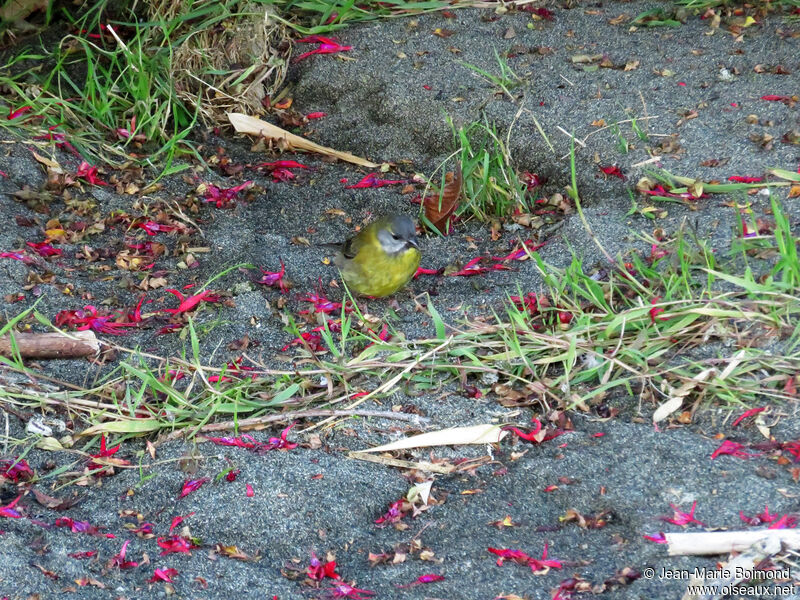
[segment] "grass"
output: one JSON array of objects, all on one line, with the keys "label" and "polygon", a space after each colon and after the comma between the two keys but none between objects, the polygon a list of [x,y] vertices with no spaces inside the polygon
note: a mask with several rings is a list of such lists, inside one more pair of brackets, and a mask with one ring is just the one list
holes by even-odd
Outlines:
[{"label": "grass", "polygon": [[[383,393],[404,382],[413,389],[439,387],[465,380],[479,384],[482,373],[495,373],[501,383],[517,388],[539,386],[542,405],[580,408],[617,393],[659,403],[688,383],[693,386],[692,398],[734,407],[753,404],[761,398],[790,400],[781,386],[800,366],[799,329],[800,301],[789,288],[800,267],[795,251],[784,251],[785,231],[776,234],[773,248],[782,255],[767,281],[756,283],[753,276],[735,276],[720,269],[709,249],[682,230],[669,246],[669,255],[654,261],[634,257],[598,279],[576,256],[568,267],[560,270],[532,255],[546,283],[535,311],[510,299],[492,321],[447,322],[429,298],[422,308],[430,317],[435,335],[428,339],[407,340],[399,336],[383,342],[370,332],[358,314],[340,314],[341,335],[325,329],[323,351],[297,350],[312,360],[299,369],[273,370],[253,362],[246,375],[202,364],[198,332],[191,322],[188,355],[170,359],[119,346],[115,348],[129,357],[93,388],[51,394],[9,386],[0,391],[1,402],[19,409],[62,408],[78,415],[88,428],[82,434],[112,433],[122,437],[174,430],[190,436],[215,420],[228,421],[234,429],[242,419],[290,418],[292,412],[321,407],[354,409],[363,399],[352,400],[354,393],[383,381]],[[773,353],[755,346],[754,340],[769,341],[769,331],[789,337],[785,352]],[[39,377],[16,360],[4,360],[8,369]],[[737,348],[735,361],[719,353],[730,346]],[[717,282],[733,283],[734,291],[717,291]],[[699,359],[693,351],[703,346],[714,348]],[[185,375],[180,381],[167,374],[176,370]]]},{"label": "grass", "polygon": [[[319,347],[306,342],[286,351],[299,354],[292,369],[272,369],[247,356],[249,371],[204,364],[199,325],[189,320],[187,347],[182,356],[167,358],[112,344],[124,358],[103,379],[86,390],[63,385],[57,390],[10,385],[0,388],[0,403],[15,410],[65,410],[80,424],[79,436],[96,438],[102,432],[118,439],[161,432],[188,437],[209,429],[234,429],[306,417],[371,414],[358,408],[363,402],[389,394],[402,385],[409,393],[434,392],[448,386],[474,386],[486,393],[511,389],[535,396],[542,408],[586,409],[609,398],[627,396],[652,406],[673,398],[685,398],[684,407],[693,411],[711,403],[731,409],[794,399],[786,385],[800,369],[800,300],[795,293],[800,281],[800,260],[787,215],[774,195],[771,201],[775,224],[770,234],[739,238],[728,255],[722,257],[684,226],[669,240],[641,239],[655,248],[649,255],[609,256],[605,268],[591,270],[576,254],[564,269],[545,263],[537,253],[529,254],[544,283],[541,290],[520,289],[518,298],[509,298],[488,318],[467,318],[455,323],[445,318],[428,296],[417,307],[431,321],[431,337],[406,340],[393,320],[383,320],[391,337],[377,335],[379,321],[363,313],[351,296],[352,311],[324,318]],[[573,151],[569,192],[592,240],[600,245],[583,214]],[[31,319],[52,327],[34,306],[9,321],[0,335]],[[0,359],[8,371],[46,381],[18,357]],[[753,251],[769,251],[776,257],[768,266],[750,261]],[[299,337],[303,327],[289,319],[286,332]],[[662,180],[678,184],[689,180],[661,172]],[[502,387],[482,383],[489,373]]]},{"label": "grass", "polygon": [[495,48],[494,53],[498,67],[498,71],[496,74],[469,63],[462,61],[458,61],[463,65],[484,79],[497,88],[496,93],[503,93],[512,101],[516,101],[516,97],[510,91],[524,85],[524,80],[519,77],[508,64],[507,60],[499,55]]},{"label": "grass", "polygon": [[357,21],[406,16],[453,7],[441,0],[406,1],[298,0],[196,0],[180,3],[153,0],[147,4],[104,0],[73,7],[64,3],[53,17],[67,23],[69,31],[57,44],[50,40],[26,46],[0,67],[0,85],[4,90],[9,113],[26,106],[29,111],[13,120],[0,119],[0,125],[16,137],[45,139],[40,145],[68,145],[79,158],[99,166],[133,164],[150,165],[161,177],[189,167],[175,163],[177,158],[188,157],[203,163],[189,135],[197,122],[226,125],[225,111],[261,113],[263,96],[277,95],[284,81],[290,50],[273,48],[291,48],[290,35],[327,34]]},{"label": "grass", "polygon": [[[524,108],[520,108],[510,128],[503,134],[487,118],[457,127],[448,115],[447,120],[453,134],[453,144],[455,149],[450,156],[439,168],[442,178],[439,188],[443,194],[445,167],[453,158],[461,169],[463,181],[462,186],[462,196],[465,200],[456,208],[456,214],[461,217],[470,215],[484,222],[500,217],[504,218],[529,210],[536,198],[534,189],[530,189],[515,167],[510,148],[514,124]],[[552,145],[533,114],[533,120],[548,147],[552,150]],[[422,214],[422,219],[431,230],[435,229]]]},{"label": "grass", "polygon": [[723,15],[732,14],[736,16],[743,14],[750,15],[754,13],[763,14],[771,12],[783,12],[785,20],[795,22],[800,20],[800,13],[796,12],[800,7],[800,0],[758,0],[746,4],[736,0],[673,0],[675,5],[681,9],[690,11],[694,14],[702,14],[709,10],[721,11]]},{"label": "grass", "polygon": [[494,125],[486,121],[472,123],[457,129],[448,117],[453,134],[457,160],[461,167],[463,180],[462,188],[465,201],[457,210],[457,215],[471,214],[484,222],[495,216],[509,216],[517,209],[527,210],[526,187],[519,177],[513,165],[509,147],[511,130],[503,138]]},{"label": "grass", "polygon": [[[215,324],[199,316],[187,323],[184,355],[168,358],[112,343],[123,357],[103,379],[86,388],[50,380],[27,366],[17,352],[0,360],[5,369],[42,384],[37,387],[11,384],[0,387],[0,404],[15,410],[55,411],[73,416],[88,447],[103,432],[119,439],[157,433],[192,436],[213,426],[233,429],[323,414],[321,410],[360,415],[358,405],[404,386],[413,393],[469,384],[490,392],[482,377],[491,373],[502,385],[535,395],[542,406],[584,410],[609,397],[628,396],[656,405],[672,397],[685,397],[687,409],[711,402],[732,408],[768,400],[792,401],[784,386],[800,369],[800,303],[795,292],[800,282],[800,261],[788,218],[775,196],[771,197],[775,226],[769,233],[735,238],[730,255],[720,257],[685,226],[666,242],[643,237],[645,244],[658,246],[659,254],[608,256],[604,268],[593,269],[575,254],[567,268],[546,264],[538,254],[529,255],[545,284],[539,290],[519,289],[520,300],[509,298],[486,319],[448,320],[428,296],[417,307],[431,322],[431,337],[407,340],[394,320],[383,321],[392,336],[384,341],[375,332],[380,326],[350,298],[355,311],[323,319],[320,350],[306,342],[286,351],[299,355],[296,368],[274,369],[249,357],[248,372],[207,364],[201,340]],[[109,138],[109,133],[137,118],[132,132],[159,146],[152,161],[168,165],[182,152],[193,151],[186,135],[198,116],[156,76],[171,65],[171,37],[178,29],[173,18],[144,24],[160,34],[135,29],[122,44],[70,36],[55,51],[25,51],[6,66],[17,74],[2,81],[17,99],[32,103],[26,127],[61,123],[81,153],[102,160],[129,157],[138,141]],[[531,197],[513,166],[510,149],[511,129],[504,135],[486,120],[453,129],[467,200],[458,210],[485,220],[530,208]],[[285,22],[302,33],[325,33],[360,19],[396,16],[444,7],[442,3],[275,2],[270,4],[306,15]],[[787,186],[800,175],[773,169],[777,181],[756,184],[703,182],[656,170],[648,175],[675,194],[745,193],[748,189]],[[517,77],[498,57],[499,75],[471,68],[509,97]],[[46,328],[53,326],[34,306],[8,321],[0,336],[33,319]],[[600,245],[582,211],[573,151],[569,192],[591,240]],[[305,327],[287,316],[287,334],[299,337]],[[55,65],[41,73],[24,63],[49,59]],[[765,251],[775,256],[766,269],[750,255]],[[89,30],[102,13],[98,11],[76,23]],[[74,61],[86,67],[86,81],[73,77]],[[635,135],[646,139],[633,120]],[[42,440],[30,438],[27,448]],[[189,13],[202,20],[207,14]]]},{"label": "grass", "polygon": [[353,23],[363,22],[386,18],[400,18],[464,6],[468,6],[470,2],[457,2],[453,4],[444,0],[367,0],[359,2],[352,0],[274,0],[267,2],[280,8],[281,12],[292,16],[284,19],[286,24],[304,35],[323,34],[335,31]]}]

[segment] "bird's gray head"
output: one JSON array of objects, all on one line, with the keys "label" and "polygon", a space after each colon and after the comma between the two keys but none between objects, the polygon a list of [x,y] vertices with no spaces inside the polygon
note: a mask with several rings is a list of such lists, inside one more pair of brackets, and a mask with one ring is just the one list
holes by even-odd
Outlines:
[{"label": "bird's gray head", "polygon": [[416,234],[416,229],[413,220],[405,215],[393,215],[382,219],[378,229],[377,236],[383,250],[389,254],[396,254],[402,252],[411,247],[418,248],[418,240]]}]

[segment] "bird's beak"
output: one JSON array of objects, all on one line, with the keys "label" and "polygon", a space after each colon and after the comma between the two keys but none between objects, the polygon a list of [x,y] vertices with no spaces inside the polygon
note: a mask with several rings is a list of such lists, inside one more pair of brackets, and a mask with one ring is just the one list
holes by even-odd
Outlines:
[{"label": "bird's beak", "polygon": [[418,239],[415,236],[407,241],[408,246],[415,247],[413,248],[419,249]]}]

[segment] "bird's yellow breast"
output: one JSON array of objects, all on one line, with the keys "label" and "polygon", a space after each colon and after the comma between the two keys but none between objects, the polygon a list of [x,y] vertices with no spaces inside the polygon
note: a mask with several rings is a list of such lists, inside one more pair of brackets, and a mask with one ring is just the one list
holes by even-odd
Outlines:
[{"label": "bird's yellow breast", "polygon": [[377,297],[382,297],[390,295],[402,288],[413,277],[419,265],[421,256],[419,250],[415,248],[409,248],[399,254],[391,255],[383,251],[379,244],[366,244],[360,248],[358,252],[353,258],[342,261],[339,267],[343,278],[347,285],[359,294]]}]

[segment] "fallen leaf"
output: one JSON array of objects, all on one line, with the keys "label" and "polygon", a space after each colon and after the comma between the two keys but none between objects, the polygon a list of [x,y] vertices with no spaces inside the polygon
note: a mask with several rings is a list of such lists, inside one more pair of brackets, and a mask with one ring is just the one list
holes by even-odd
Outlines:
[{"label": "fallen leaf", "polygon": [[370,168],[375,168],[380,165],[357,156],[322,146],[255,117],[239,113],[227,113],[227,117],[237,132],[271,139],[284,143],[290,148],[314,152]]},{"label": "fallen leaf", "polygon": [[386,452],[395,450],[425,447],[455,445],[480,444],[495,443],[503,439],[508,433],[498,425],[490,424],[481,424],[472,426],[458,427],[425,433],[373,448],[363,450],[360,452]]},{"label": "fallen leaf", "polygon": [[445,177],[445,185],[441,195],[435,194],[426,196],[423,202],[425,211],[425,216],[433,225],[437,229],[444,234],[447,231],[450,219],[458,206],[461,194],[462,178],[460,165],[458,165],[454,173],[447,173]]}]

